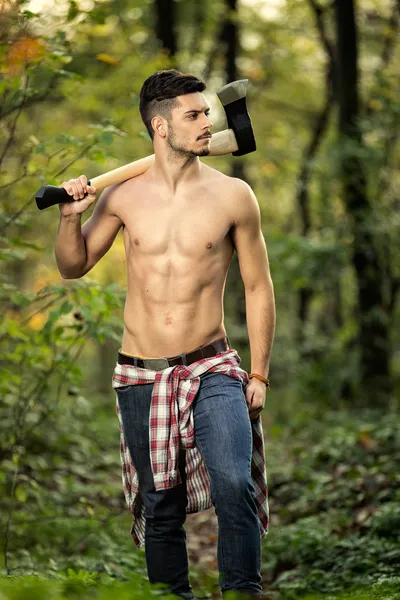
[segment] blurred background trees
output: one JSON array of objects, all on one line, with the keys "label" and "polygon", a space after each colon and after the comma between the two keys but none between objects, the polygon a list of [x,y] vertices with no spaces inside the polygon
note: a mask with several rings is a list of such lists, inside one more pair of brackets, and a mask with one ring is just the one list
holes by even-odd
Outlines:
[{"label": "blurred background trees", "polygon": [[[257,152],[247,157],[207,159],[215,167],[247,180],[256,191],[262,211],[264,229],[277,296],[278,324],[272,371],[276,386],[297,395],[313,390],[321,401],[335,403],[344,397],[354,402],[387,404],[398,386],[396,355],[397,294],[399,285],[396,158],[399,120],[398,85],[398,2],[369,2],[358,8],[351,2],[266,2],[228,0],[198,4],[187,0],[159,2],[65,2],[53,8],[40,1],[7,3],[2,4],[2,138],[1,165],[3,214],[12,222],[4,225],[6,246],[14,233],[39,244],[46,229],[46,244],[39,261],[34,249],[7,266],[7,280],[27,289],[40,289],[40,283],[60,280],[54,267],[53,246],[59,217],[56,208],[42,214],[36,212],[32,194],[43,181],[57,183],[84,171],[91,176],[151,152],[151,146],[138,114],[138,94],[144,78],[156,69],[173,66],[206,77],[216,130],[226,126],[214,91],[233,79],[248,78],[250,82],[248,102],[258,142]],[[243,288],[235,256],[231,264],[226,300],[228,332],[249,364]],[[121,239],[88,278],[125,284]],[[96,348],[102,365],[112,360],[115,344],[106,352],[107,343]],[[109,373],[98,380],[104,391]],[[29,228],[17,223],[16,212]]]},{"label": "blurred background trees", "polygon": [[[296,414],[379,407],[384,411],[398,408],[400,367],[399,358],[400,217],[399,188],[400,63],[398,36],[400,13],[399,0],[277,0],[266,2],[259,0],[71,0],[55,4],[42,0],[0,0],[0,238],[1,368],[0,372],[2,485],[4,493],[5,557],[8,553],[13,523],[27,501],[41,507],[42,517],[58,514],[78,518],[90,514],[88,502],[78,500],[90,481],[97,501],[102,500],[103,476],[119,469],[117,453],[102,465],[101,459],[115,432],[106,425],[114,409],[111,377],[121,337],[126,274],[122,238],[119,234],[111,250],[82,281],[63,281],[56,268],[54,250],[59,215],[57,206],[39,213],[33,195],[43,183],[56,184],[85,172],[89,178],[152,152],[151,144],[138,112],[138,95],[144,79],[156,70],[173,67],[205,77],[215,132],[227,126],[215,91],[233,79],[249,78],[248,103],[257,142],[257,152],[241,158],[230,156],[204,159],[222,172],[247,180],[257,193],[275,288],[277,308],[277,328],[270,373],[274,392],[268,399],[273,422],[289,422]],[[243,368],[250,368],[243,285],[235,255],[229,271],[225,300],[227,332],[243,359]],[[96,456],[99,479],[83,470]],[[123,501],[110,498],[110,503],[123,511]],[[82,477],[82,489],[74,489],[74,477]]]}]

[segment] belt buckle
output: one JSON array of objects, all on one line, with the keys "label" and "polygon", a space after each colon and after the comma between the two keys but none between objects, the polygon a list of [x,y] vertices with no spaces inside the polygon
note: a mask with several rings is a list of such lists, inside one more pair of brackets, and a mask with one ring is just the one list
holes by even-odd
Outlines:
[{"label": "belt buckle", "polygon": [[162,370],[170,366],[167,358],[163,357],[164,358],[144,359],[143,358],[144,366],[145,368],[157,371]]}]

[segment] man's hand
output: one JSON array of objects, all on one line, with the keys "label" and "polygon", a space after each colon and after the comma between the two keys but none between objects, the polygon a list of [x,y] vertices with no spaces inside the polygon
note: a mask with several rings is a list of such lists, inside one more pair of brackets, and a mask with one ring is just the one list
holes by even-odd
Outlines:
[{"label": "man's hand", "polygon": [[[69,195],[73,196],[74,200],[70,202],[60,203],[59,206],[60,211],[63,216],[70,216],[74,214],[80,214],[86,211],[90,205],[94,203],[96,199],[96,187],[87,185],[87,176],[83,175],[75,179],[71,179],[68,181],[64,181],[60,187],[63,187]],[[86,192],[88,196],[84,196]]]},{"label": "man's hand", "polygon": [[249,410],[249,415],[251,420],[255,420],[259,415],[263,409],[265,404],[267,387],[265,383],[261,381],[256,378],[251,378],[248,384],[245,389],[245,395]]}]

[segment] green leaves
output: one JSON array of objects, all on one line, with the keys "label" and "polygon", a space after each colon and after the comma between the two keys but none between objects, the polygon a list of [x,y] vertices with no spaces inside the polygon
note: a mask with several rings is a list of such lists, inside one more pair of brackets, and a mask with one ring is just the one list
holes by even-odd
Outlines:
[{"label": "green leaves", "polygon": [[335,240],[328,230],[309,238],[294,234],[284,235],[274,233],[269,243],[268,250],[272,261],[282,267],[273,278],[278,282],[290,285],[295,289],[301,289],[308,286],[315,288],[321,284],[332,282],[332,273],[336,274],[346,266],[348,257],[348,250],[345,244]]},{"label": "green leaves", "polygon": [[76,0],[69,0],[69,9],[67,15],[67,21],[69,22],[75,19],[75,18],[80,12],[80,10],[78,4]]},{"label": "green leaves", "polygon": [[[57,574],[56,578],[49,580],[34,576],[28,576],[18,579],[11,578],[0,580],[1,600],[19,600],[23,598],[27,600],[70,600],[112,600],[116,597],[120,600],[149,600],[149,598],[163,598],[171,600],[175,597],[165,592],[161,586],[152,586],[142,582],[142,577],[139,573],[131,576],[129,581],[121,582],[113,580],[109,575],[106,568],[104,573],[94,571],[90,572],[82,568],[78,569],[68,568],[63,572]],[[57,562],[53,562],[56,571]]]},{"label": "green leaves", "polygon": [[[400,554],[396,541],[400,535],[398,476],[400,461],[400,426],[390,415],[366,411],[352,415],[343,410],[338,413],[322,410],[301,420],[296,411],[286,428],[281,428],[280,439],[267,442],[266,453],[269,466],[269,485],[273,509],[272,524],[266,543],[269,552],[265,553],[264,574],[268,580],[273,577],[272,588],[279,589],[285,598],[294,600],[314,590],[319,597],[336,592],[340,598],[340,590],[376,583],[380,575],[395,578]],[[274,447],[278,442],[285,450],[285,455],[275,463]],[[387,477],[391,473],[396,473],[393,482]]]},{"label": "green leaves", "polygon": [[[101,340],[116,339],[121,335],[121,324],[112,316],[115,309],[121,305],[123,294],[116,285],[102,286],[88,282],[77,281],[74,286],[47,285],[36,294],[26,294],[11,284],[0,285],[0,303],[5,307],[12,306],[18,310],[12,317],[8,315],[0,324],[0,350],[2,357],[0,376],[0,395],[2,402],[0,409],[0,431],[3,427],[0,445],[0,456],[6,457],[1,466],[5,477],[0,483],[6,493],[2,496],[3,508],[12,507],[14,501],[10,495],[11,480],[17,464],[20,472],[15,489],[15,502],[25,504],[32,493],[39,505],[43,502],[43,491],[40,485],[34,485],[24,474],[35,472],[34,482],[47,477],[51,463],[40,463],[43,455],[52,460],[63,448],[62,436],[66,435],[66,447],[72,455],[74,448],[70,419],[76,419],[78,415],[87,418],[91,415],[92,405],[79,393],[82,380],[82,370],[75,362],[87,339]],[[79,455],[70,456],[72,463],[77,469],[80,459],[84,465],[93,448],[79,439]],[[53,430],[46,440],[40,440],[41,427],[53,421]],[[59,414],[59,399],[69,391],[73,391],[68,402]],[[39,443],[41,448],[39,457],[35,458],[36,450],[32,450]],[[82,467],[82,476],[87,472]]]}]

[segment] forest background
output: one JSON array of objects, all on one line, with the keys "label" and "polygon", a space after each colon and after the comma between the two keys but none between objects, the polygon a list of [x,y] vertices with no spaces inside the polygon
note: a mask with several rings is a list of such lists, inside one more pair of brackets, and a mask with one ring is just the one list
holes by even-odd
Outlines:
[{"label": "forest background", "polygon": [[[91,177],[152,153],[151,144],[138,112],[138,94],[145,78],[158,69],[174,67],[204,77],[216,132],[227,126],[215,92],[230,80],[249,79],[248,103],[257,142],[257,151],[242,158],[229,156],[204,159],[212,167],[250,182],[258,197],[276,297],[277,325],[270,372],[272,386],[263,415],[270,497],[271,529],[263,544],[263,577],[267,598],[396,598],[400,592],[399,505],[400,429],[398,415],[400,385],[399,320],[400,314],[399,87],[399,0],[202,0],[65,0],[55,4],[41,0],[0,0],[0,300],[2,317],[0,327],[0,462],[2,566],[0,598],[110,598],[146,598],[157,593],[146,586],[143,553],[136,551],[129,534],[130,518],[122,492],[118,426],[111,377],[122,334],[122,317],[126,286],[125,259],[121,233],[103,259],[81,280],[63,280],[55,266],[54,249],[59,219],[57,206],[39,213],[33,197],[39,186],[86,174]],[[215,514],[211,511],[188,517],[188,537],[193,583],[199,598],[218,597]],[[235,254],[230,267],[225,296],[225,327],[247,370],[250,366],[244,291]]]}]

